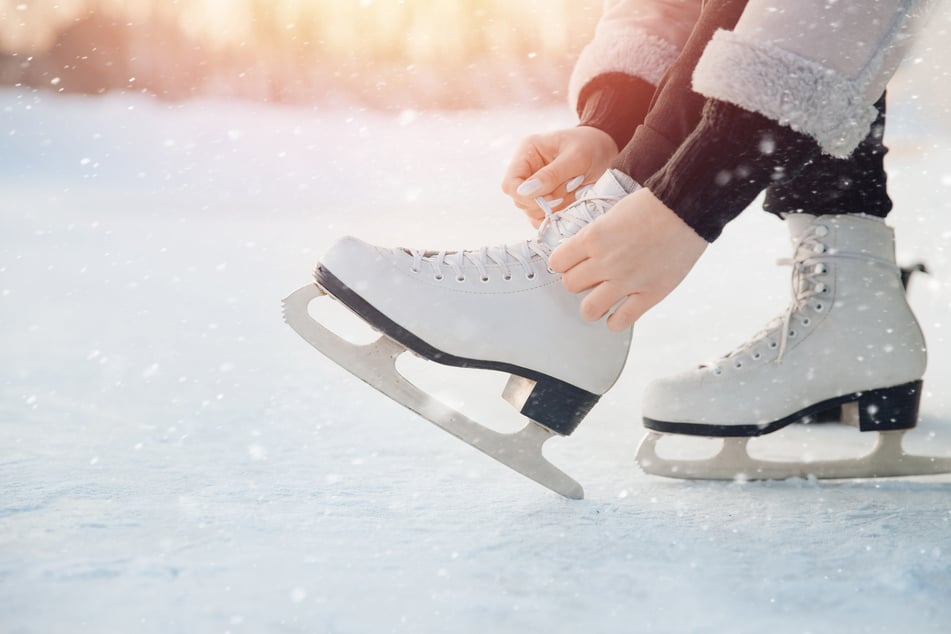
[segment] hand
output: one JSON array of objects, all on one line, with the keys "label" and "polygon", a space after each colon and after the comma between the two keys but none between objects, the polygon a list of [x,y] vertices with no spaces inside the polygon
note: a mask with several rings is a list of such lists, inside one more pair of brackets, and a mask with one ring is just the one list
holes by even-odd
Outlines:
[{"label": "hand", "polygon": [[614,306],[618,305],[607,321],[608,327],[616,332],[627,328],[678,286],[705,250],[708,243],[647,189],[641,189],[620,200],[604,215],[558,246],[549,257],[549,267],[563,275],[563,284],[567,290],[577,293],[590,289],[590,293],[582,300],[580,308],[583,318],[592,321],[600,319]]},{"label": "hand", "polygon": [[559,210],[574,201],[573,192],[585,185],[592,184],[608,169],[618,150],[611,136],[599,129],[587,125],[529,136],[520,143],[509,165],[502,182],[502,190],[514,200],[516,205],[526,213],[536,229],[544,218],[544,213],[535,201],[538,196],[550,201],[562,200],[552,206],[553,210]]}]

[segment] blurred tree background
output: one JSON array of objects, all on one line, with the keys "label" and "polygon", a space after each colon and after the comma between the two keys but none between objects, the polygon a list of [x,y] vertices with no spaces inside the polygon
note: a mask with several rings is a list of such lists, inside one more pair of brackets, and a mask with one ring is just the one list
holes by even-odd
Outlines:
[{"label": "blurred tree background", "polygon": [[573,61],[591,36],[602,6],[598,0],[0,0],[0,84],[41,88],[66,93],[95,94],[118,90],[143,92],[174,100],[197,96],[235,97],[281,103],[355,102],[374,108],[465,108],[564,101],[566,84]]},{"label": "blurred tree background", "polygon": [[[592,35],[602,8],[602,0],[0,0],[0,86],[23,86],[65,93],[99,94],[110,91],[137,91],[172,100],[199,96],[246,99],[289,104],[355,104],[376,109],[457,109],[566,103],[566,85],[574,60]],[[951,2],[938,5],[939,9],[890,88],[890,94],[901,100],[915,100],[922,114],[944,128],[951,118]]]}]

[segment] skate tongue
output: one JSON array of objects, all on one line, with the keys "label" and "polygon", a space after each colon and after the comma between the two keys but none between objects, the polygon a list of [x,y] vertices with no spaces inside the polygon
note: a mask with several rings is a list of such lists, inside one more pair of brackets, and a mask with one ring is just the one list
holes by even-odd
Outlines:
[{"label": "skate tongue", "polygon": [[808,230],[816,221],[817,217],[813,215],[804,213],[788,213],[783,216],[787,226],[790,235],[790,239],[794,242]]},{"label": "skate tongue", "polygon": [[641,187],[633,178],[617,169],[608,169],[591,188],[582,195],[582,199],[592,195],[600,197],[613,198],[621,198],[637,190]]},{"label": "skate tongue", "polygon": [[545,224],[539,234],[537,239],[553,249],[563,240],[577,233],[580,229],[605,213],[617,201],[640,188],[639,184],[626,174],[618,170],[610,169],[603,174],[596,183],[582,190],[577,201],[562,211],[552,216],[551,221]]}]

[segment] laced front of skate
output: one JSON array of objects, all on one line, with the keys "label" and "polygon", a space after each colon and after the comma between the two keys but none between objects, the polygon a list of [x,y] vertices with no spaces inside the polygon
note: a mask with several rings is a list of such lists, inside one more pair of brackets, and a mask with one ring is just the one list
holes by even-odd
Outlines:
[{"label": "laced front of skate", "polygon": [[406,250],[414,257],[410,269],[415,273],[422,272],[424,263],[431,270],[434,280],[441,281],[447,277],[445,270],[449,270],[453,278],[458,282],[465,282],[467,278],[467,270],[475,269],[481,281],[486,283],[490,282],[489,267],[493,262],[501,269],[503,280],[508,281],[513,279],[513,265],[520,267],[527,279],[534,279],[535,273],[532,263],[535,258],[543,258],[546,262],[551,250],[546,244],[532,240],[514,244],[491,247],[482,247],[477,250],[427,252],[418,250]]},{"label": "laced front of skate", "polygon": [[793,267],[792,280],[792,301],[784,313],[768,322],[766,326],[749,340],[716,361],[703,365],[718,375],[723,374],[723,368],[731,364],[737,370],[742,369],[747,359],[756,362],[768,359],[771,355],[763,351],[764,346],[770,352],[775,351],[774,363],[781,362],[790,345],[790,341],[800,336],[813,327],[828,309],[832,298],[832,287],[825,276],[829,273],[829,263],[836,260],[859,260],[897,270],[894,263],[865,254],[834,252],[821,240],[829,234],[828,227],[819,224],[809,227],[794,243],[794,257],[777,260],[778,265],[789,265]]},{"label": "laced front of skate", "polygon": [[451,251],[428,251],[412,249],[400,249],[412,256],[411,271],[418,274],[427,268],[437,282],[448,278],[464,283],[473,269],[483,283],[491,282],[490,268],[496,265],[501,272],[503,281],[513,280],[513,270],[520,270],[529,281],[536,276],[534,264],[540,260],[548,270],[548,258],[555,247],[562,241],[572,236],[606,212],[619,198],[596,196],[589,187],[579,196],[579,200],[560,212],[554,212],[548,202],[541,198],[534,199],[545,214],[535,238],[508,245],[486,246],[473,250]]}]

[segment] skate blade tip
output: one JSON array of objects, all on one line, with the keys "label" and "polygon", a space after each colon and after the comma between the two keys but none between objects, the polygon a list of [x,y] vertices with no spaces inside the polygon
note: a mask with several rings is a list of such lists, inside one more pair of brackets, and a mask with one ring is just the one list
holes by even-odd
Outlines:
[{"label": "skate blade tip", "polygon": [[579,484],[576,483],[576,486],[570,488],[564,492],[560,492],[563,497],[573,500],[583,500],[585,497],[585,493],[583,487]]}]

